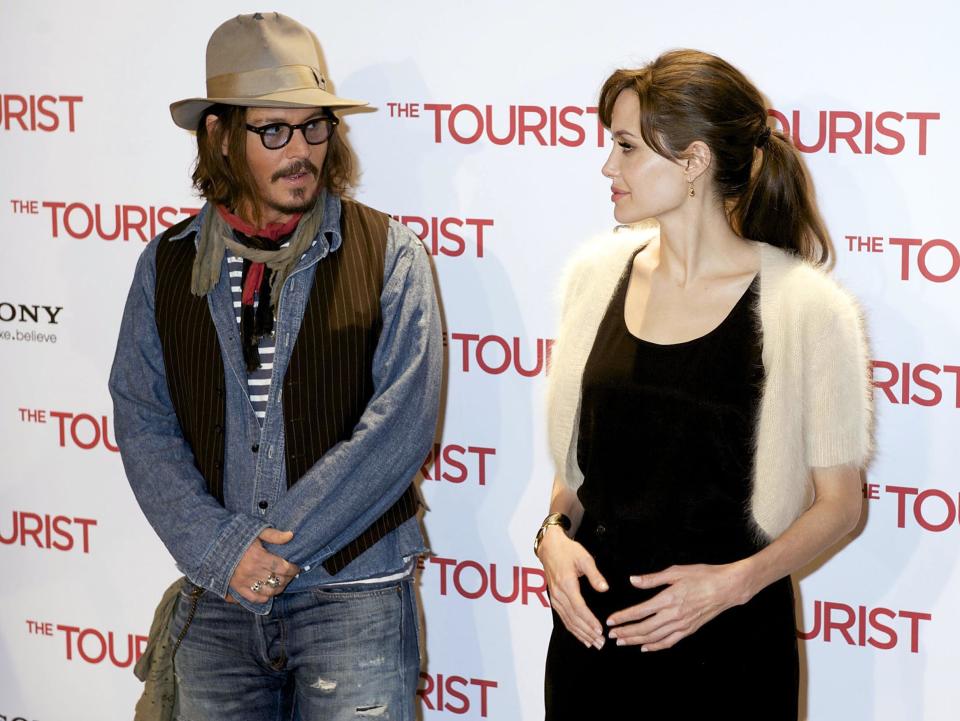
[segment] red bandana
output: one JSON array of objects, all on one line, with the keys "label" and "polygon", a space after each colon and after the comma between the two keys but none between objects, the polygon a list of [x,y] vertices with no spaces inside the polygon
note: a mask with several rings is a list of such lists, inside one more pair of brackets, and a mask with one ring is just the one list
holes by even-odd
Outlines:
[{"label": "red bandana", "polygon": [[[257,237],[269,240],[275,243],[295,230],[303,214],[299,213],[295,214],[286,223],[268,223],[265,227],[258,229],[231,212],[222,205],[216,205],[217,211],[229,226],[236,231],[248,237]],[[264,271],[264,263],[252,262],[243,286],[242,299],[242,305],[253,305],[254,295],[261,285]]]}]

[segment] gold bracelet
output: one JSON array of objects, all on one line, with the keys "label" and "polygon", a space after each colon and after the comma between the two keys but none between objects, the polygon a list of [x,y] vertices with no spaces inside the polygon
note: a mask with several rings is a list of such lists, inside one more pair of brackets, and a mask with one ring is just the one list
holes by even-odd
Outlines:
[{"label": "gold bracelet", "polygon": [[535,537],[533,546],[534,554],[537,555],[539,547],[542,541],[545,532],[548,527],[555,525],[560,526],[566,533],[572,526],[570,518],[563,514],[558,512],[554,512],[549,514],[543,521]]}]

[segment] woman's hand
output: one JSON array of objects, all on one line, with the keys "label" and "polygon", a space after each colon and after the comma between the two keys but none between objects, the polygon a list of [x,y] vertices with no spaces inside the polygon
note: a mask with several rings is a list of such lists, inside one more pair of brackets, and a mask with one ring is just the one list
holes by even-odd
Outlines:
[{"label": "woman's hand", "polygon": [[630,577],[632,586],[643,589],[667,586],[647,601],[612,614],[606,623],[614,627],[608,635],[619,645],[641,645],[641,651],[654,651],[670,648],[681,639],[692,634],[702,626],[728,608],[745,603],[755,594],[750,589],[743,564],[734,563],[722,565],[676,565],[656,573]]},{"label": "woman's hand", "polygon": [[598,570],[592,556],[581,544],[570,539],[559,526],[548,526],[539,547],[538,555],[544,569],[552,606],[568,630],[587,647],[602,648],[605,641],[601,624],[587,606],[580,592],[579,578],[585,575],[595,591],[604,592],[610,587]]}]

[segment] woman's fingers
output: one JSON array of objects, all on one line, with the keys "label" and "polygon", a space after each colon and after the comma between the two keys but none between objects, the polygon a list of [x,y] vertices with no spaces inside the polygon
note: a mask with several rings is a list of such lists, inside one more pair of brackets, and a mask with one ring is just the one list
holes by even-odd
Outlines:
[{"label": "woman's fingers", "polygon": [[618,645],[631,645],[657,643],[678,632],[686,633],[690,630],[686,623],[677,619],[658,618],[660,614],[642,623],[632,624],[621,626],[611,632],[610,637],[616,639]]},{"label": "woman's fingers", "polygon": [[566,600],[560,593],[552,595],[551,599],[553,608],[556,612],[567,631],[573,635],[582,643],[588,647],[592,645],[589,634],[582,628],[575,616],[571,616]]},{"label": "woman's fingers", "polygon": [[650,644],[644,644],[640,650],[646,652],[663,650],[672,647],[687,634],[677,631],[661,641]]},{"label": "woman's fingers", "polygon": [[568,630],[580,639],[586,645],[601,648],[604,642],[603,631],[599,622],[586,605],[579,590],[579,581],[575,578],[558,583],[555,587],[556,591],[552,594],[553,604]]},{"label": "woman's fingers", "polygon": [[578,566],[580,573],[586,577],[595,591],[604,592],[608,590],[609,586],[602,574],[599,572],[594,559],[589,553],[585,553],[578,561]]},{"label": "woman's fingers", "polygon": [[646,601],[616,612],[607,619],[608,626],[618,626],[622,624],[640,621],[668,608],[674,603],[674,595],[669,588],[662,591]]}]

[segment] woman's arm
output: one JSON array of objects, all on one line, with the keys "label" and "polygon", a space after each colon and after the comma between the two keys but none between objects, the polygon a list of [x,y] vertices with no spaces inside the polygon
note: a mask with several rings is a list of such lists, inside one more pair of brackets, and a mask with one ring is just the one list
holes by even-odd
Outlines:
[{"label": "woman's arm", "polygon": [[[579,577],[586,576],[594,589],[601,592],[608,590],[608,584],[598,570],[592,556],[580,543],[576,542],[558,525],[551,525],[546,528],[539,546],[538,556],[544,568],[552,606],[568,630],[588,647],[602,648],[604,642],[603,627],[587,606],[580,592]],[[575,493],[559,477],[555,477],[551,496],[550,513],[561,513],[571,518],[570,536],[574,534],[582,519],[584,510]]]},{"label": "woman's arm", "polygon": [[666,586],[664,590],[645,602],[613,614],[606,622],[614,628],[609,635],[620,645],[641,645],[643,651],[655,651],[671,647],[728,608],[745,603],[765,587],[802,567],[819,556],[853,529],[860,518],[862,499],[860,471],[851,465],[812,469],[812,476],[816,494],[814,503],[779,537],[754,555],[730,564],[673,566],[660,572],[631,578],[631,583],[638,588],[648,589]]},{"label": "woman's arm", "polygon": [[[571,526],[567,535],[571,537],[575,534],[582,520],[584,509],[577,496],[575,491],[571,490],[562,480],[559,476],[555,476],[552,489],[549,513],[561,513],[567,516],[571,522]],[[549,526],[545,534],[550,532]]]},{"label": "woman's arm", "polygon": [[782,535],[756,554],[742,561],[750,598],[765,587],[811,562],[853,530],[859,521],[862,508],[862,483],[859,469],[849,466],[839,466],[830,468],[816,468],[811,471],[817,496],[812,506],[793,523]]}]

